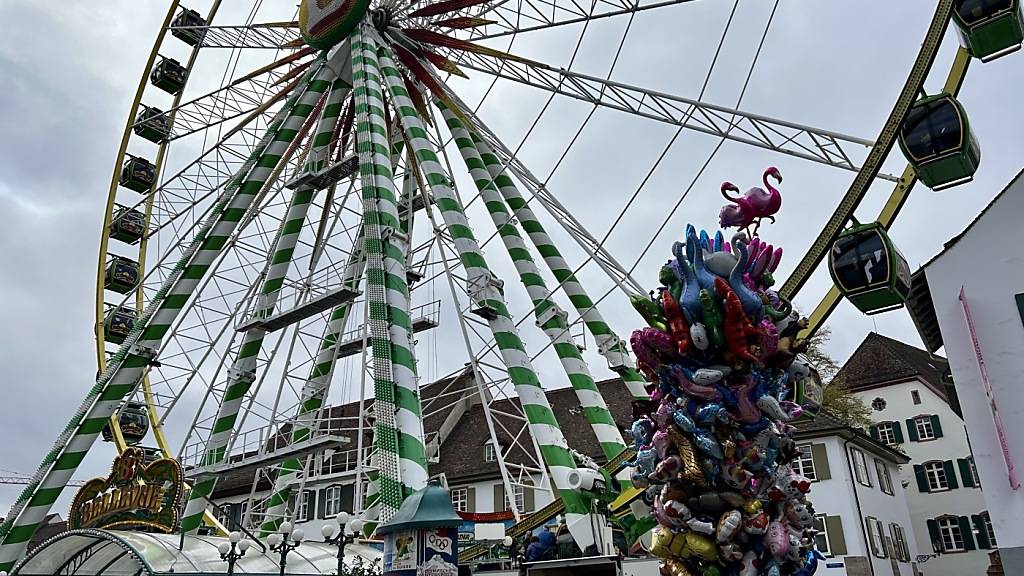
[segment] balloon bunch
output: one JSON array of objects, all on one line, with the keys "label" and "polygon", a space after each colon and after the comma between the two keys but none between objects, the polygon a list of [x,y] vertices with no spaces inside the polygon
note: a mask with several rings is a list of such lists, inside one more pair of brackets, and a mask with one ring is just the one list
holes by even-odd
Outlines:
[{"label": "balloon bunch", "polygon": [[806,497],[811,482],[788,465],[799,454],[792,436],[795,420],[812,417],[821,405],[821,385],[816,371],[802,354],[807,344],[796,335],[807,324],[771,286],[783,250],[739,232],[727,244],[721,231],[711,235],[688,225],[684,242],[674,243],[673,258],[660,270],[661,287],[649,297],[633,297],[633,305],[649,325],[632,333],[631,343],[640,368],[651,383],[651,396],[632,425],[631,434],[637,453],[631,479],[658,521],[650,551],[663,559],[661,569],[664,576],[808,576],[814,573],[821,555],[814,549],[813,509]]}]

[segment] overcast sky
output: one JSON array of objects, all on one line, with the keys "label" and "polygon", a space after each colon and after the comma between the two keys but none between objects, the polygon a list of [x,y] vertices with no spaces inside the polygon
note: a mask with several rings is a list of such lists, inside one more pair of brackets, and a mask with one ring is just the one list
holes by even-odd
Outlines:
[{"label": "overcast sky", "polygon": [[[14,23],[0,39],[0,216],[2,314],[7,327],[0,345],[0,362],[6,369],[0,427],[8,436],[0,445],[0,472],[31,473],[94,379],[93,312],[97,248],[109,178],[126,114],[165,9],[148,2],[71,3],[59,7],[22,0],[0,0],[0,21]],[[935,7],[932,0],[832,2],[782,1],[740,109],[868,139],[875,139],[907,75]],[[914,269],[940,251],[1022,167],[1020,137],[1024,110],[1016,104],[1024,78],[1024,55],[1016,54],[988,64],[974,63],[961,95],[984,154],[975,182],[937,194],[918,186],[891,234]],[[759,183],[761,171],[771,164],[783,171],[784,206],[777,223],[762,230],[762,237],[787,249],[778,278],[785,279],[849,185],[854,174],[730,142],[723,146],[633,276],[653,288],[657,269],[688,222],[711,229],[717,225],[720,182],[730,179],[744,189]],[[548,185],[597,238],[605,234],[673,134],[674,127],[608,110],[597,110]],[[629,27],[612,79],[696,98],[733,1],[705,0],[638,14]],[[631,267],[655,230],[718,142],[712,137],[685,130],[609,237],[607,247],[624,266]],[[711,103],[734,106],[772,4],[765,0],[743,0],[703,99]],[[589,112],[590,105],[557,97],[530,134],[520,154],[535,174],[545,179]],[[490,92],[479,113],[511,148],[516,148],[546,103],[546,93],[502,81]],[[904,310],[866,318],[844,301],[831,318],[833,355],[843,361],[870,330],[921,345]],[[612,17],[588,26],[572,69],[585,73],[606,76],[629,19]],[[582,25],[517,37],[511,51],[561,67],[568,67]],[[601,307],[623,337],[640,324],[622,295],[612,294]],[[831,284],[823,266],[799,295],[797,305],[809,312]],[[950,30],[926,88],[937,92],[956,48],[956,35]],[[856,215],[862,222],[873,219],[892,185],[878,180]],[[473,79],[452,84],[467,101],[475,105],[490,82],[477,73]],[[80,468],[77,478],[103,474],[111,459],[105,445]],[[498,245],[488,247],[488,258],[510,286],[515,273]],[[591,265],[580,274],[596,296],[611,284]],[[584,256],[565,234],[548,226],[572,264]],[[476,204],[469,213],[481,239],[492,233],[486,213]],[[564,380],[555,361],[538,363],[544,382]],[[0,485],[0,506],[4,511],[21,487]],[[905,163],[896,148],[883,170],[898,175]],[[546,342],[527,322],[524,337],[532,350]],[[527,300],[518,287],[506,290],[522,316]],[[242,11],[233,6],[219,23],[239,23]],[[450,331],[436,333],[430,350],[436,349]],[[282,19],[269,13],[259,21]]]}]

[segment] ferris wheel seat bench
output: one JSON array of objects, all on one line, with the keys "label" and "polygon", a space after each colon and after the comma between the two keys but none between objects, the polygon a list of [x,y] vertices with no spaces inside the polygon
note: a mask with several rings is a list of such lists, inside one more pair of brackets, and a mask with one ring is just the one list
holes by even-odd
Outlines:
[{"label": "ferris wheel seat bench", "polygon": [[1021,10],[1020,0],[958,0],[955,4],[952,17],[961,38],[961,42],[974,58],[978,58],[984,63],[1019,50],[1024,39],[1024,15]]},{"label": "ferris wheel seat bench", "polygon": [[173,21],[171,25],[171,34],[175,37],[189,45],[194,46],[201,43],[205,36],[205,30],[196,29],[207,26],[206,21],[194,10],[184,8]]}]

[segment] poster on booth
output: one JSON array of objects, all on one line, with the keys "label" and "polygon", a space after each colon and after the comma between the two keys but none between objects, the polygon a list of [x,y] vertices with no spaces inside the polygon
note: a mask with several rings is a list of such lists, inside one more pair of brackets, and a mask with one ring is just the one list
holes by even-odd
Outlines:
[{"label": "poster on booth", "polygon": [[417,535],[415,530],[397,532],[389,535],[385,540],[384,563],[384,571],[388,572],[408,570],[417,570]]},{"label": "poster on booth", "polygon": [[438,528],[431,530],[425,530],[424,535],[424,564],[421,572],[422,576],[457,576],[458,572],[456,561],[456,551],[455,540],[458,536],[457,528]]}]

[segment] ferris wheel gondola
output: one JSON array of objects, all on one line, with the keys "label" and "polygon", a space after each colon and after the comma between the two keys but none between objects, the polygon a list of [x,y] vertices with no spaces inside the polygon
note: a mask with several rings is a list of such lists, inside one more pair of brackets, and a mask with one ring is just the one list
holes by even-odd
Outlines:
[{"label": "ferris wheel gondola", "polygon": [[981,155],[980,146],[971,131],[966,112],[961,104],[949,94],[941,93],[920,99],[913,104],[899,133],[899,144],[904,154],[915,169],[919,178],[924,184],[937,191],[971,181],[979,166]]},{"label": "ferris wheel gondola", "polygon": [[895,246],[880,223],[856,224],[840,234],[829,253],[829,270],[835,284],[846,298],[865,314],[875,314],[903,307],[910,290],[910,270],[906,260]]},{"label": "ferris wheel gondola", "polygon": [[958,29],[962,43],[975,58],[979,58],[983,62],[987,62],[1020,49],[1024,38],[1024,17],[1019,0],[957,0],[954,4],[952,18]]}]

